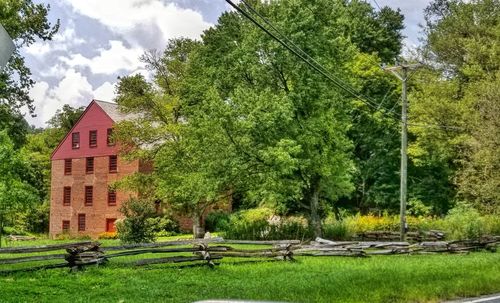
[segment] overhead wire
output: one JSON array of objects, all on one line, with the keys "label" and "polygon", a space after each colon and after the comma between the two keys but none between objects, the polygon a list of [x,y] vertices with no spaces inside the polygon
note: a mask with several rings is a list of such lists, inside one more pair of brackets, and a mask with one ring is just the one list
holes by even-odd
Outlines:
[{"label": "overhead wire", "polygon": [[[318,67],[329,73],[329,71],[307,53],[303,50],[284,34],[266,18],[256,10],[245,0],[240,0],[248,9],[256,15],[262,20],[278,34],[282,37],[304,56],[312,62]],[[337,76],[330,74],[330,76],[334,78],[343,85],[349,89],[353,91],[353,87],[349,87],[349,84],[345,82]],[[366,96],[359,95],[366,98]]]},{"label": "overhead wire", "polygon": [[[248,9],[262,20],[282,38],[279,37],[270,31],[261,24],[247,12],[230,0],[225,0],[228,4],[258,27],[305,63],[335,84],[336,86],[362,102],[376,111],[380,113],[380,106],[385,100],[387,94],[381,102],[378,102],[372,98],[364,95],[356,91],[352,86],[336,76],[332,74],[318,62],[298,46],[289,38],[285,35],[260,13],[256,10],[245,0],[240,0]],[[463,130],[463,128],[459,127],[435,124],[408,124],[409,126],[422,127],[452,129],[459,130]],[[387,116],[391,115],[390,118],[396,118],[398,121],[402,117],[393,111],[397,103],[396,101],[391,110],[382,112],[381,113]],[[377,6],[380,8],[377,2],[374,0]],[[289,44],[284,41],[285,39]]]},{"label": "overhead wire", "polygon": [[377,1],[378,0],[373,0],[373,1],[379,10],[381,10],[381,8]]},{"label": "overhead wire", "polygon": [[[373,109],[377,110],[377,101],[368,101],[369,98],[361,94],[337,77],[333,75],[325,68],[283,34],[270,22],[260,14],[250,5],[244,0],[241,1],[244,5],[257,15],[282,37],[282,39],[267,29],[248,13],[235,4],[230,0],[224,0],[236,10],[248,19],[263,31],[270,36],[312,68],[334,83],[336,86],[362,102]],[[288,44],[283,39],[289,41],[296,49],[295,49]]]}]

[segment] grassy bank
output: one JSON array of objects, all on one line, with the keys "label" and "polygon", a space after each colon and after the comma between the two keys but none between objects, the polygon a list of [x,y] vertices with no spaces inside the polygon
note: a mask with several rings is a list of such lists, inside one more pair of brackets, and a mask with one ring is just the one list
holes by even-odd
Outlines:
[{"label": "grassy bank", "polygon": [[363,259],[326,257],[322,258],[301,257],[296,263],[282,262],[232,264],[230,259],[225,259],[221,265],[214,270],[207,268],[187,268],[181,269],[167,265],[160,265],[142,268],[125,265],[126,258],[119,262],[111,262],[104,267],[90,268],[83,272],[72,274],[65,269],[0,276],[0,302],[188,302],[211,298],[226,298],[304,302],[437,302],[441,300],[496,292],[500,291],[500,253],[474,253],[467,255],[382,256]]}]

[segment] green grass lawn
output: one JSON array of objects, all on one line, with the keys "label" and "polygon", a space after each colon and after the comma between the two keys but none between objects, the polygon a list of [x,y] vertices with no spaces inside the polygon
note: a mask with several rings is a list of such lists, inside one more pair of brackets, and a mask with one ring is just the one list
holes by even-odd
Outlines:
[{"label": "green grass lawn", "polygon": [[68,268],[0,276],[0,302],[190,302],[210,298],[268,300],[292,302],[436,302],[446,299],[500,292],[500,253],[488,253],[484,252],[464,255],[379,256],[368,258],[320,257],[300,257],[297,262],[233,263],[234,259],[224,259],[219,267],[212,269],[206,267],[180,268],[170,265],[156,265],[148,267],[135,267],[127,264],[132,258],[114,258],[105,266],[88,268],[83,272],[69,273]]}]

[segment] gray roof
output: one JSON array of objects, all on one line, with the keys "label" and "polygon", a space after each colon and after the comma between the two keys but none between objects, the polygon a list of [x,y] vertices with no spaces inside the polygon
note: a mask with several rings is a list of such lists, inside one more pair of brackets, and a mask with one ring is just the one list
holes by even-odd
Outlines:
[{"label": "gray roof", "polygon": [[118,104],[110,102],[98,100],[94,100],[96,104],[100,106],[112,120],[116,123],[120,122],[124,120],[131,120],[138,117],[138,115],[137,114],[127,113],[122,113],[119,109]]}]

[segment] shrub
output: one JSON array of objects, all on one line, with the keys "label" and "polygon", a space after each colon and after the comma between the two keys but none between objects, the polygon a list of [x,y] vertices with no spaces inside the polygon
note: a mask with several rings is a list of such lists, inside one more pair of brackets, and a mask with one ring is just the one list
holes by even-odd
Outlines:
[{"label": "shrub", "polygon": [[115,232],[103,232],[98,235],[98,239],[117,239],[118,237],[117,233]]},{"label": "shrub", "polygon": [[273,210],[269,208],[256,208],[254,209],[250,209],[242,211],[238,213],[241,218],[242,219],[248,222],[251,222],[266,221],[271,218],[274,214]]},{"label": "shrub", "polygon": [[125,219],[116,221],[116,225],[118,233],[118,238],[124,243],[146,243],[155,241],[154,222],[148,219],[152,218],[156,213],[153,203],[147,200],[143,200],[136,198],[131,198],[123,203],[120,210],[124,215]]},{"label": "shrub", "polygon": [[[267,209],[255,209],[238,212],[230,216],[229,222],[223,231],[223,236],[229,239],[265,240],[291,239],[312,239],[313,234],[305,219],[301,217],[282,218],[275,216]],[[441,218],[426,216],[407,216],[409,231],[414,232],[423,232],[431,230],[444,230],[447,240],[471,239],[486,235],[500,235],[500,217],[493,215],[481,216],[478,211],[469,205],[462,203],[450,211],[447,217]],[[344,216],[343,220],[337,220],[332,215],[325,219],[323,225],[323,238],[335,240],[350,240],[353,236],[369,231],[388,231],[399,232],[400,226],[400,220],[399,215],[390,215],[386,213],[381,216],[367,215]],[[424,214],[425,210],[421,209],[420,213]]]},{"label": "shrub", "polygon": [[352,236],[352,234],[347,224],[342,220],[336,220],[332,221],[327,219],[323,225],[323,238],[329,239],[332,240],[350,240]]},{"label": "shrub", "polygon": [[60,233],[62,234],[57,234],[55,238],[57,240],[91,240],[91,237],[88,235],[71,235],[68,233]]},{"label": "shrub", "polygon": [[483,217],[483,220],[487,233],[491,235],[500,235],[500,216],[498,215],[487,215]]},{"label": "shrub", "polygon": [[304,218],[300,217],[281,218],[273,215],[272,210],[265,208],[241,211],[230,216],[229,223],[223,232],[223,236],[228,239],[257,240],[271,240],[294,239],[308,239],[312,238],[312,232]]},{"label": "shrub", "polygon": [[415,198],[411,198],[408,202],[408,214],[417,217],[428,216],[431,214],[432,208],[433,207],[427,206],[420,200]]},{"label": "shrub", "polygon": [[154,233],[158,235],[165,236],[166,234],[171,235],[175,234],[179,232],[179,226],[178,222],[171,217],[167,215],[162,215],[164,216],[160,216],[147,219],[151,225]]},{"label": "shrub", "polygon": [[369,231],[381,230],[388,231],[398,231],[400,225],[399,220],[399,216],[389,216],[387,213],[382,216],[369,215],[363,216],[357,213],[357,215],[350,217],[345,218],[344,220],[350,233],[357,234],[363,233]]},{"label": "shrub", "polygon": [[450,210],[449,213],[444,220],[444,226],[447,232],[447,239],[459,240],[464,239],[472,239],[480,237],[486,233],[486,229],[483,223],[483,219],[478,211],[470,205],[466,203],[458,203],[456,207]]},{"label": "shrub", "polygon": [[23,236],[28,235],[28,234],[25,229],[16,225],[17,226],[4,226],[3,230],[3,234],[8,235],[18,235]]},{"label": "shrub", "polygon": [[218,210],[220,211],[215,211],[208,214],[205,219],[205,228],[207,231],[214,232],[218,232],[222,231],[227,230],[230,220],[230,215],[226,212],[222,211]]}]

